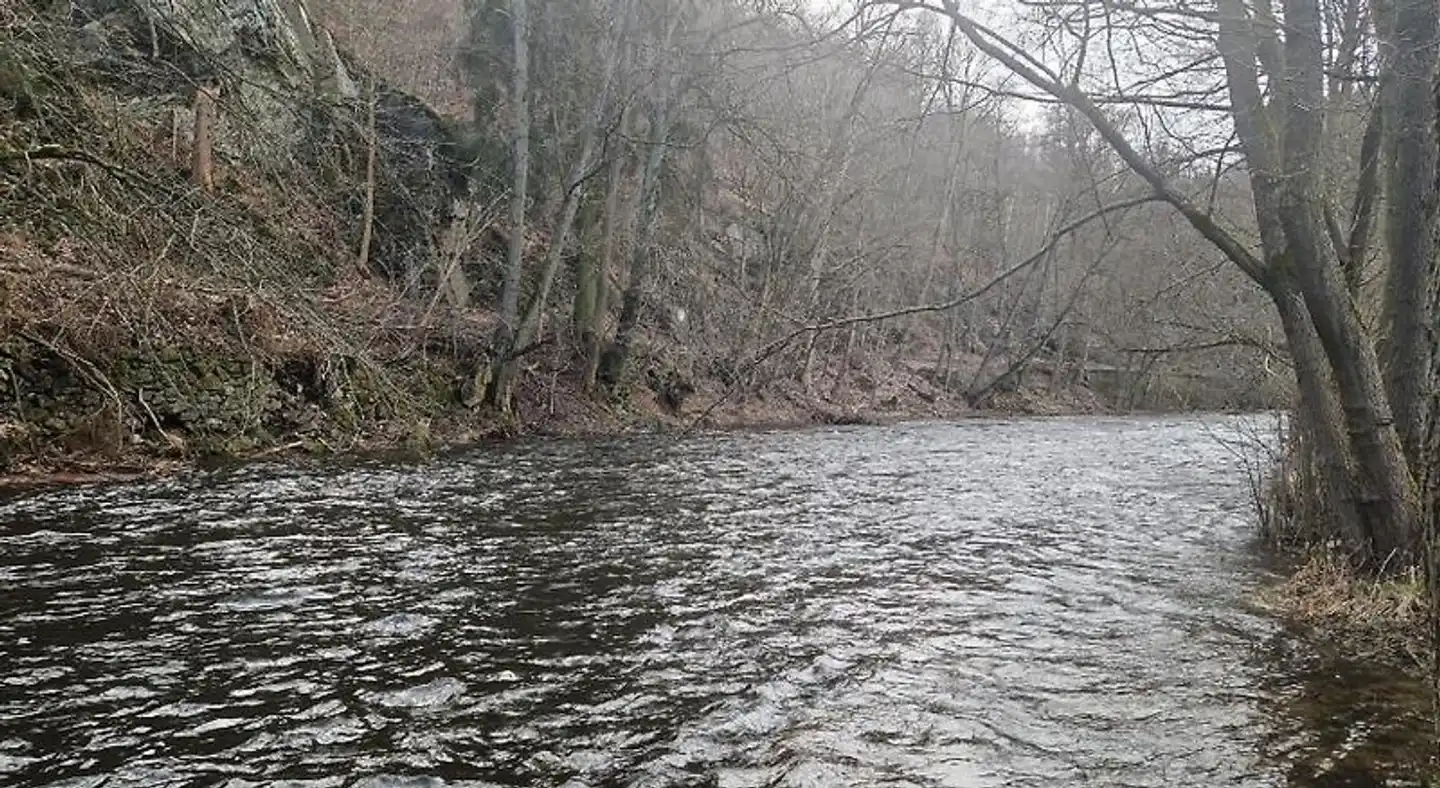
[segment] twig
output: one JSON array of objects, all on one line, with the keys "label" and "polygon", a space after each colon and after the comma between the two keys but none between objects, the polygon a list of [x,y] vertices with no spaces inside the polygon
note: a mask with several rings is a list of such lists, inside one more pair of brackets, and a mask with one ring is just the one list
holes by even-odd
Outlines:
[{"label": "twig", "polygon": [[139,183],[154,188],[161,188],[158,184],[140,174],[104,160],[84,150],[69,148],[56,144],[46,144],[34,148],[14,150],[0,150],[0,164],[22,161],[29,165],[38,160],[60,160],[84,163],[100,168],[119,180]]},{"label": "twig", "polygon": [[943,302],[906,307],[884,312],[852,316],[814,324],[803,325],[761,348],[752,358],[736,370],[734,383],[691,422],[683,432],[687,433],[695,429],[736,391],[743,376],[802,336],[855,325],[875,323],[906,316],[949,311],[981,297],[1014,276],[1030,268],[1048,255],[1063,238],[1096,220],[1114,213],[1149,203],[1163,200],[1163,195],[1148,193],[1102,206],[1055,230],[1045,244],[1033,254],[1005,270],[980,287]]},{"label": "twig", "polygon": [[186,442],[180,437],[171,433],[163,428],[160,421],[143,396],[143,390],[137,390],[136,395],[139,403],[150,418],[153,425],[159,434],[173,450],[183,453],[187,450]]}]

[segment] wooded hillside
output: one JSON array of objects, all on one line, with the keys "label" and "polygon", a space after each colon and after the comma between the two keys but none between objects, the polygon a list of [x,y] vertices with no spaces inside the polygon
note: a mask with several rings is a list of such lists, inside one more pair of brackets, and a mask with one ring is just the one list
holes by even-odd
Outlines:
[{"label": "wooded hillside", "polygon": [[[947,23],[874,5],[823,18],[774,5],[640,0],[554,4],[265,0],[126,1],[7,5],[0,47],[0,281],[6,458],[18,464],[55,450],[254,453],[292,444],[315,448],[445,440],[554,425],[594,429],[640,420],[706,424],[954,415],[979,407],[1050,413],[1104,407],[1268,407],[1287,403],[1291,384],[1278,325],[1261,294],[1134,173],[1074,107],[1014,102],[988,62]],[[1240,173],[1158,134],[1147,151],[1178,188],[1217,207],[1246,205],[1252,187]]]}]

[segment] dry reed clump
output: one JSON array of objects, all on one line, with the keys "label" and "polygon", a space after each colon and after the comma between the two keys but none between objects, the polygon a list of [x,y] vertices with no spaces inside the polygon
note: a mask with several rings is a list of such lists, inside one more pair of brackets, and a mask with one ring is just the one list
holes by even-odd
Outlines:
[{"label": "dry reed clump", "polygon": [[1278,585],[1267,589],[1258,596],[1260,604],[1283,618],[1320,635],[1328,641],[1344,645],[1348,654],[1399,662],[1414,667],[1429,666],[1428,617],[1424,579],[1416,570],[1383,581],[1361,576],[1338,554],[1324,550],[1312,552],[1299,567]]}]

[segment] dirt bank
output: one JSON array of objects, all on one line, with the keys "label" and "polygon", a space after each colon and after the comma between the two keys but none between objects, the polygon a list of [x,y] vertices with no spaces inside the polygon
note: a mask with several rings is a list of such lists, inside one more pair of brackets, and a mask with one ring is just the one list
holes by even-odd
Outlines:
[{"label": "dirt bank", "polygon": [[130,480],[177,471],[203,462],[397,451],[425,454],[478,442],[535,435],[583,436],[833,424],[882,424],[909,420],[956,419],[989,415],[1053,415],[1104,411],[1104,404],[1084,388],[1028,388],[997,394],[985,408],[974,408],[961,396],[944,393],[916,372],[893,368],[851,377],[874,385],[831,385],[806,393],[797,382],[784,382],[744,391],[711,378],[678,377],[664,357],[651,359],[643,374],[612,397],[582,391],[581,374],[562,352],[535,356],[517,393],[514,412],[507,415],[465,404],[466,365],[450,355],[415,355],[403,346],[370,348],[364,356],[327,352],[322,343],[299,341],[282,353],[245,355],[234,348],[169,347],[153,353],[129,346],[104,354],[81,354],[29,331],[0,345],[0,380],[9,395],[0,406],[0,487]]}]

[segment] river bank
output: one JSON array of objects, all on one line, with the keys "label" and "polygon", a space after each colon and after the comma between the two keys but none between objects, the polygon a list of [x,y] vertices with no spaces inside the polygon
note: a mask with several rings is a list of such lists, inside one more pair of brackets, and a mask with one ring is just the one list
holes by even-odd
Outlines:
[{"label": "river bank", "polygon": [[1417,677],[1427,676],[1432,668],[1434,655],[1430,632],[1429,604],[1423,578],[1416,570],[1397,577],[1379,580],[1356,573],[1343,557],[1322,549],[1279,556],[1277,571],[1282,578],[1256,595],[1259,606],[1293,625],[1311,641],[1351,660],[1388,665]]},{"label": "river bank", "polygon": [[512,414],[502,414],[462,403],[463,371],[452,361],[432,361],[400,378],[382,369],[371,377],[348,373],[342,384],[319,379],[327,365],[288,360],[280,363],[196,361],[185,353],[167,353],[148,365],[66,358],[53,352],[43,356],[0,356],[0,372],[14,393],[0,408],[0,488],[95,482],[135,481],[209,464],[351,455],[430,455],[480,444],[492,444],[525,437],[593,437],[865,424],[882,425],[929,420],[949,421],[991,416],[1066,415],[1106,412],[1103,400],[1085,387],[1022,389],[998,393],[979,409],[957,394],[946,394],[915,372],[892,368],[856,378],[876,382],[868,388],[830,385],[826,391],[807,393],[794,381],[746,392],[714,380],[650,374],[611,397],[584,391],[575,370],[562,369],[563,353],[518,389]]}]

